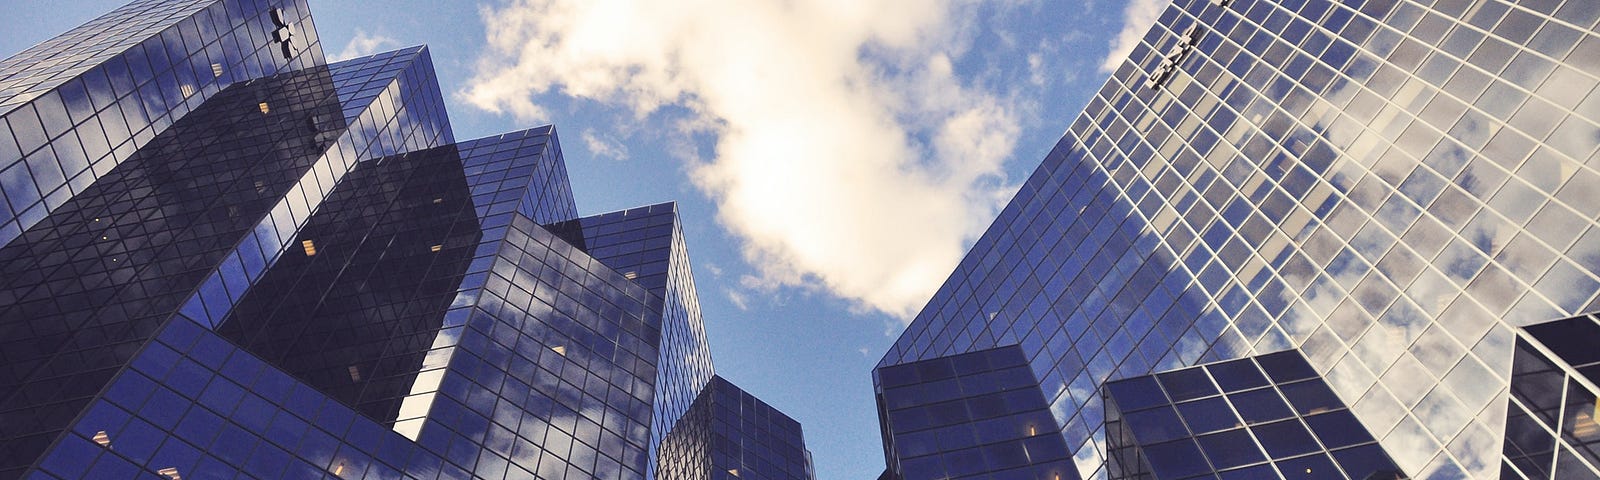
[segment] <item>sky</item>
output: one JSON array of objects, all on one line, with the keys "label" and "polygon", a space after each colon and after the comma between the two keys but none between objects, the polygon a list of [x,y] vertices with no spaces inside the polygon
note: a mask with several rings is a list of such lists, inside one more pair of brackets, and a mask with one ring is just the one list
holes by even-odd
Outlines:
[{"label": "sky", "polygon": [[[677,200],[717,373],[801,422],[820,479],[875,478],[883,468],[870,370],[1167,4],[1165,0],[628,0],[362,1],[308,0],[325,53],[337,60],[423,43],[430,49],[457,140],[554,123],[580,211],[585,215]],[[121,5],[115,0],[13,0],[1,3],[0,56],[9,56]]]}]

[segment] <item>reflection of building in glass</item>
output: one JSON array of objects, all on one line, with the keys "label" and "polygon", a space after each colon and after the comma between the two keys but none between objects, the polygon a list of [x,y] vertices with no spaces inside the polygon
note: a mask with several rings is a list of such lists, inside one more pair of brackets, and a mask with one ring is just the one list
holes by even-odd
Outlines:
[{"label": "reflection of building in glass", "polygon": [[[1551,458],[1545,450],[1502,451],[1509,427],[1526,421],[1506,418],[1518,327],[1600,309],[1600,209],[1600,91],[1600,10],[1584,1],[1506,2],[1176,0],[1115,73],[885,357],[874,376],[880,395],[887,394],[885,371],[899,365],[1011,345],[1020,345],[1081,478],[1119,475],[1151,465],[1155,478],[1178,478],[1189,471],[1162,474],[1163,453],[1210,460],[1194,424],[1157,449],[1126,421],[1132,413],[1112,384],[1190,368],[1293,350],[1309,365],[1316,385],[1325,385],[1357,423],[1345,433],[1377,440],[1354,446],[1388,458],[1402,475],[1424,478],[1491,477]],[[1275,453],[1254,426],[1229,431],[1266,449],[1212,464],[1200,474],[1357,478],[1369,469],[1346,466],[1304,413],[1295,413],[1316,442]],[[886,424],[886,450],[904,443]],[[889,476],[908,465],[890,452]]]},{"label": "reflection of building in glass", "polygon": [[880,413],[886,435],[894,440],[886,447],[896,478],[940,478],[994,474],[1009,478],[1020,476],[1050,478],[1070,471],[1069,456],[1044,397],[1032,375],[1022,349],[1015,345],[898,365],[880,370],[883,390]]},{"label": "reflection of building in glass", "polygon": [[1337,476],[1337,471],[1356,479],[1399,478],[1397,467],[1298,352],[1288,351],[1256,357],[1222,362],[1110,382],[1105,386],[1109,478],[1185,478],[1222,470],[1246,478],[1272,478],[1279,472],[1292,477],[1302,474]]},{"label": "reflection of building in glass", "polygon": [[805,448],[800,424],[786,415],[719,376],[714,376],[662,441],[660,452],[661,463],[655,478],[662,480],[685,480],[720,479],[811,480],[815,478],[809,453]]},{"label": "reflection of building in glass", "polygon": [[[426,46],[328,64],[305,3],[139,0],[0,64],[0,479],[21,478],[402,478],[645,478],[654,466],[656,447],[713,376],[682,234],[671,203],[579,219],[554,130],[548,126],[463,142],[454,141]],[[782,424],[802,455],[798,423]]]},{"label": "reflection of building in glass", "polygon": [[[713,368],[700,314],[686,247],[674,203],[664,203],[593,216],[549,225],[550,230],[587,252],[597,260],[644,287],[659,299],[661,318],[661,350],[657,367],[653,425],[675,426],[713,376]],[[670,428],[652,428],[651,449],[656,451]],[[656,457],[651,457],[651,477],[655,477]]]},{"label": "reflection of building in glass", "polygon": [[1593,380],[1600,367],[1600,326],[1592,314],[1528,326],[1518,330],[1507,414],[1504,452],[1510,463],[1503,478],[1513,478],[1512,468],[1531,479],[1600,478],[1600,422],[1600,392]]}]

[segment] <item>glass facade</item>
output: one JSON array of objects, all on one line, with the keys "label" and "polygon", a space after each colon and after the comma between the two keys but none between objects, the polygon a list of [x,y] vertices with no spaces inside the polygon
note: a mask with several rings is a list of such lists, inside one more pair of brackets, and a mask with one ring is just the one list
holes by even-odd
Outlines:
[{"label": "glass facade", "polygon": [[[0,383],[0,415],[9,426],[0,449],[15,454],[13,469],[32,459],[105,383],[157,327],[184,306],[186,297],[208,296],[217,317],[272,262],[293,232],[320,200],[316,190],[331,187],[336,165],[346,168],[381,142],[376,135],[344,127],[346,120],[372,121],[376,117],[415,144],[428,145],[450,140],[448,130],[428,115],[402,116],[379,106],[377,100],[401,94],[359,97],[400,84],[399,74],[419,65],[426,52],[412,51],[389,70],[364,69],[369,62],[357,61],[306,69],[230,85],[1,249],[7,303],[0,310],[4,326],[6,358]],[[301,118],[322,118],[332,134],[308,128]],[[436,84],[429,95],[406,92],[407,97],[439,98]],[[208,319],[205,308],[194,308],[190,318]]]},{"label": "glass facade", "polygon": [[1274,478],[1398,479],[1404,477],[1371,436],[1297,351],[1286,351],[1257,357],[1222,362],[1111,382],[1106,385],[1107,438],[1109,479],[1132,479],[1220,478],[1229,479]]},{"label": "glass facade", "polygon": [[[656,383],[653,424],[663,427],[652,429],[651,452],[657,452],[664,436],[676,425],[714,375],[714,371],[700,313],[687,251],[677,213],[676,204],[671,202],[586,217],[549,226],[551,230],[648,290],[653,296],[649,303],[660,308],[662,341]],[[650,472],[655,479],[658,455],[652,455]]]},{"label": "glass facade", "polygon": [[1533,325],[1518,330],[1506,424],[1504,454],[1508,460],[1500,478],[1557,479],[1600,479],[1600,409],[1600,388],[1596,388],[1593,378],[1600,363],[1600,324],[1594,316],[1588,315]]},{"label": "glass facade", "polygon": [[458,143],[453,137],[428,49],[422,45],[327,65],[303,0],[138,1],[0,63],[0,369],[0,479],[145,478],[652,478],[661,439],[693,408],[717,412],[705,439],[727,439],[727,425],[743,429],[751,440],[720,444],[716,460],[746,458],[748,472],[809,472],[797,423],[723,381],[716,385],[675,204],[667,203],[580,219],[554,127],[546,126]]},{"label": "glass facade", "polygon": [[883,477],[893,479],[947,478],[952,479],[981,479],[996,478],[1050,480],[1071,472],[1070,454],[1048,409],[1045,397],[1027,364],[1021,347],[1014,345],[886,367],[877,371],[883,391],[877,398],[889,465]]},{"label": "glass facade", "polygon": [[1509,462],[1502,453],[1517,327],[1599,309],[1600,217],[1600,91],[1600,7],[1591,1],[1273,0],[1176,0],[1161,16],[880,363],[883,367],[1008,345],[1021,345],[1082,478],[1107,478],[1110,451],[1106,383],[1205,364],[1296,349],[1405,475],[1425,478],[1496,477]]},{"label": "glass facade", "polygon": [[[130,4],[0,62],[0,123],[9,128],[0,128],[0,189],[8,208],[0,209],[0,244],[6,244],[147,145],[150,141],[230,84],[325,64],[305,1],[183,1],[141,0]],[[291,33],[292,54],[284,56],[282,44],[271,37],[281,21]]]},{"label": "glass facade", "polygon": [[801,425],[786,415],[719,376],[713,376],[664,439],[660,449],[660,465],[654,478],[665,480],[815,480],[809,452],[805,447]]}]

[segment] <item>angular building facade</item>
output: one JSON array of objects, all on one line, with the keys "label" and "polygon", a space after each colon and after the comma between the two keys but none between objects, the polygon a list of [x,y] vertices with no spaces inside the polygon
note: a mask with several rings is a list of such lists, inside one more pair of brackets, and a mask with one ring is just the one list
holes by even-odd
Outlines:
[{"label": "angular building facade", "polygon": [[[900,435],[889,402],[902,395],[890,373],[898,366],[1013,345],[1021,349],[1071,461],[1077,478],[1594,478],[1599,464],[1576,433],[1593,423],[1582,402],[1556,402],[1577,416],[1541,414],[1559,379],[1532,393],[1520,390],[1519,328],[1600,309],[1600,90],[1600,8],[1590,1],[1178,0],[1169,6],[883,359],[875,372],[888,466],[885,478],[971,478],[1002,471],[1014,478],[1053,478],[1017,469],[975,472],[957,464],[972,450],[995,459],[1015,452],[980,440],[939,446],[932,458],[899,456],[914,439]],[[1279,380],[1270,365],[1279,354],[1304,360],[1304,372]],[[1216,424],[1189,419],[1185,411],[1264,415]],[[1246,366],[1266,383],[1230,386],[1223,372]],[[951,408],[948,429],[983,428]],[[1582,368],[1528,368],[1582,376]],[[943,467],[914,477],[909,468]]]},{"label": "angular building facade", "polygon": [[815,476],[809,452],[805,448],[803,434],[798,422],[719,376],[713,376],[661,443],[659,468],[654,478],[664,480],[814,480]]},{"label": "angular building facade", "polygon": [[708,391],[713,372],[676,208],[666,204],[589,217],[579,216],[553,126],[458,142],[451,130],[426,46],[327,64],[304,1],[138,1],[0,63],[0,383],[0,479],[21,478],[641,478],[654,477],[661,441]]}]

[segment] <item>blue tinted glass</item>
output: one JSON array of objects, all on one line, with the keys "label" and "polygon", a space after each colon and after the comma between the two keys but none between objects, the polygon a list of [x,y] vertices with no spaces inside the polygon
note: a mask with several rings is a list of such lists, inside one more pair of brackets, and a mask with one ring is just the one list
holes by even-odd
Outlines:
[{"label": "blue tinted glass", "polygon": [[1292,417],[1293,413],[1274,389],[1269,388],[1230,394],[1228,396],[1242,418],[1249,423],[1256,423],[1267,422]]},{"label": "blue tinted glass", "polygon": [[1145,453],[1157,477],[1162,478],[1182,478],[1207,472],[1210,470],[1200,451],[1190,439],[1161,444],[1151,445],[1144,447]]},{"label": "blue tinted glass", "polygon": [[1131,411],[1169,403],[1155,379],[1150,377],[1139,377],[1131,379],[1109,383],[1106,387],[1112,398],[1116,400],[1118,407],[1125,411]]},{"label": "blue tinted glass", "polygon": [[1342,469],[1352,478],[1384,478],[1384,474],[1396,474],[1399,470],[1378,445],[1367,445],[1348,449],[1334,451],[1333,455]]},{"label": "blue tinted glass", "polygon": [[1300,415],[1309,415],[1329,411],[1343,407],[1342,403],[1331,389],[1324,383],[1320,381],[1304,381],[1302,382],[1278,385],[1284,396]]},{"label": "blue tinted glass", "polygon": [[1315,434],[1327,448],[1331,449],[1373,441],[1372,437],[1348,410],[1341,410],[1328,413],[1304,417],[1307,423]]},{"label": "blue tinted glass", "polygon": [[1226,391],[1235,391],[1267,385],[1267,380],[1251,360],[1245,359],[1206,366],[1219,385]]},{"label": "blue tinted glass", "polygon": [[1264,456],[1246,431],[1242,429],[1197,437],[1197,439],[1202,449],[1216,469],[1225,469],[1241,466],[1265,460]]},{"label": "blue tinted glass", "polygon": [[1258,425],[1249,428],[1260,441],[1262,445],[1273,458],[1284,458],[1313,451],[1319,448],[1316,442],[1297,419],[1281,422]]},{"label": "blue tinted glass", "polygon": [[1317,377],[1317,373],[1298,352],[1293,350],[1255,357],[1268,375],[1277,383],[1284,383],[1292,381]]},{"label": "blue tinted glass", "polygon": [[1177,408],[1184,420],[1195,434],[1204,433],[1245,426],[1243,422],[1239,420],[1227,403],[1220,397],[1177,404]]},{"label": "blue tinted glass", "polygon": [[1324,454],[1318,454],[1285,460],[1278,460],[1274,462],[1282,473],[1288,478],[1329,478],[1333,479],[1342,478],[1332,461]]},{"label": "blue tinted glass", "polygon": [[1186,436],[1187,432],[1184,426],[1173,409],[1169,407],[1163,407],[1124,414],[1124,420],[1132,430],[1137,440],[1142,444],[1149,444],[1163,442]]},{"label": "blue tinted glass", "polygon": [[1175,401],[1182,401],[1217,394],[1217,390],[1205,373],[1204,369],[1192,368],[1161,374],[1157,377],[1169,396]]}]

